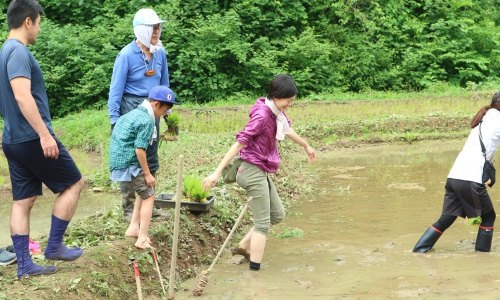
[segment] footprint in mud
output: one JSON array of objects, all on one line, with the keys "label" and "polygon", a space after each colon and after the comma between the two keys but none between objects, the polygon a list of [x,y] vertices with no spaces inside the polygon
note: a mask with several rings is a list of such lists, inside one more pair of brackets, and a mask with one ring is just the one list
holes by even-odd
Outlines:
[{"label": "footprint in mud", "polygon": [[286,268],[285,268],[281,271],[286,272],[288,272],[297,271],[301,269],[297,267],[288,267]]},{"label": "footprint in mud", "polygon": [[239,265],[249,262],[244,257],[238,256],[237,256],[230,258],[228,261],[229,264],[235,265]]},{"label": "footprint in mud", "polygon": [[313,284],[313,282],[312,281],[296,279],[295,282],[298,283],[299,286],[303,288],[308,289],[312,288]]},{"label": "footprint in mud", "polygon": [[463,239],[458,242],[461,244],[463,244],[467,246],[471,246],[475,245],[475,241],[473,240],[467,239]]},{"label": "footprint in mud", "polygon": [[425,191],[426,189],[422,186],[417,183],[391,183],[387,185],[388,190],[389,189],[393,189],[412,190],[416,190]]},{"label": "footprint in mud", "polygon": [[339,256],[335,258],[332,260],[336,263],[334,264],[341,265],[342,265],[346,263],[346,258],[348,257],[344,256]]},{"label": "footprint in mud", "polygon": [[385,243],[384,248],[394,248],[395,247],[395,243],[391,242],[386,244]]},{"label": "footprint in mud", "polygon": [[366,255],[370,254],[379,253],[383,253],[382,251],[377,248],[374,250],[370,250],[364,249],[360,251],[361,253]]}]

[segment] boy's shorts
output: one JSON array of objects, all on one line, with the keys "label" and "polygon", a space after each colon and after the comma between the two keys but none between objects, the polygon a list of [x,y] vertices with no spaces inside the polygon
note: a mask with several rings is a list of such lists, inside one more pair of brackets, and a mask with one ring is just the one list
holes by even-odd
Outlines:
[{"label": "boy's shorts", "polygon": [[45,157],[39,139],[17,144],[8,144],[2,143],[3,150],[8,162],[12,187],[13,197],[13,201],[26,199],[35,196],[42,195],[42,183],[46,185],[53,193],[60,193],[80,180],[82,176],[74,161],[66,149],[58,139],[54,137],[59,149],[59,155],[57,159]]},{"label": "boy's shorts", "polygon": [[155,193],[154,187],[151,187],[147,186],[144,174],[145,173],[141,170],[136,177],[132,176],[132,180],[130,181],[122,181],[120,186],[123,186],[122,192],[124,190],[123,189],[136,192],[142,200],[144,200],[154,195]]}]

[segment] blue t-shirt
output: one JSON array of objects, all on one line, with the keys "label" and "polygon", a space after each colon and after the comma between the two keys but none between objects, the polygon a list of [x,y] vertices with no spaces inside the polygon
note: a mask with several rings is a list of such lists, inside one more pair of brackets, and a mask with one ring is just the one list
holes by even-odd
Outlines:
[{"label": "blue t-shirt", "polygon": [[[108,101],[108,108],[111,125],[115,123],[121,115],[120,108],[123,95],[128,94],[137,96],[147,98],[151,89],[156,86],[161,85],[169,86],[168,64],[165,49],[161,48],[155,55],[152,54],[149,61],[145,61],[145,58],[134,40],[120,51],[116,58],[111,79]],[[145,70],[154,70],[157,72],[152,76],[144,76]]]},{"label": "blue t-shirt", "polygon": [[39,65],[27,47],[19,41],[15,39],[7,39],[3,44],[0,54],[0,111],[4,120],[4,127],[3,131],[2,142],[8,144],[15,144],[33,140],[40,138],[36,132],[24,117],[14,96],[10,81],[15,78],[24,77],[31,80],[31,93],[34,98],[42,119],[50,132],[53,136],[54,134],[51,123],[51,119],[47,96],[44,84],[43,74]]}]

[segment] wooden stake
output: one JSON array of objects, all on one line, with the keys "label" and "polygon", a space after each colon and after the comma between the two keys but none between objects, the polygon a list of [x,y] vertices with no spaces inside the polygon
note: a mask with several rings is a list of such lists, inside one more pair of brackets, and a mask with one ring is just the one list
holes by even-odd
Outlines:
[{"label": "wooden stake", "polygon": [[175,281],[175,273],[177,257],[178,247],[179,224],[180,220],[180,213],[182,193],[183,181],[183,163],[184,159],[183,155],[179,155],[178,160],[178,173],[176,195],[175,194],[176,202],[175,206],[174,229],[172,246],[171,267],[170,271],[169,288],[169,298],[173,298]]},{"label": "wooden stake", "polygon": [[159,277],[160,282],[162,287],[164,297],[165,296],[167,295],[164,286],[163,281],[159,267],[156,255],[154,248],[151,248],[153,256],[156,266]]},{"label": "wooden stake", "polygon": [[135,261],[133,262],[135,275],[136,283],[138,298],[140,300],[142,300],[143,299],[142,294],[141,284],[140,280],[140,276],[139,272],[138,265],[137,261]]}]

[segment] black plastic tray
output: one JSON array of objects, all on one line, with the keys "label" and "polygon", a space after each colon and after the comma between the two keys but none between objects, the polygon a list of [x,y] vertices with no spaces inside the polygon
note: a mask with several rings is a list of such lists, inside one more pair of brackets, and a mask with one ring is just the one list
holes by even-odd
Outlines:
[{"label": "black plastic tray", "polygon": [[[215,196],[209,196],[206,203],[187,202],[181,201],[181,207],[187,207],[188,210],[192,212],[206,212],[212,207],[215,200]],[[169,194],[161,193],[156,196],[154,204],[156,208],[175,208],[175,200],[173,200],[174,194]]]}]

